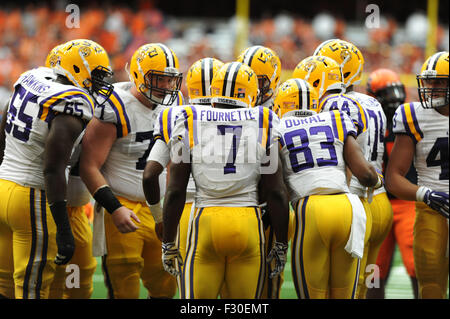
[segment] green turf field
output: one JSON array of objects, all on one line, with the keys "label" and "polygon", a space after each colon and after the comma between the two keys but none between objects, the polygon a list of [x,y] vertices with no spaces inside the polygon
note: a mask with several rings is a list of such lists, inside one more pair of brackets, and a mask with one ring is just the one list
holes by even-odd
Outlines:
[{"label": "green turf field", "polygon": [[[386,299],[413,299],[413,294],[409,277],[402,263],[400,253],[398,249],[396,249],[390,275],[388,279],[386,290]],[[103,276],[101,270],[101,261],[99,257],[97,260],[97,269],[94,276],[94,290],[92,298],[97,299],[104,299],[107,295],[107,291],[103,280]],[[292,280],[290,260],[288,259],[285,270],[285,281],[282,287],[281,298],[288,299],[293,299],[297,298]],[[148,298],[145,289],[141,284],[140,298]],[[177,292],[176,298],[178,298],[178,294]]]}]

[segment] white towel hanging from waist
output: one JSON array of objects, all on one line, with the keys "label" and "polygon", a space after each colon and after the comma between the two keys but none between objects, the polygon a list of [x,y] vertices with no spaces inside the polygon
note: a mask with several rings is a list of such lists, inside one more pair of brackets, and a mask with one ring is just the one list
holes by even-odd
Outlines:
[{"label": "white towel hanging from waist", "polygon": [[345,250],[354,257],[361,259],[363,255],[364,249],[364,241],[366,229],[366,213],[363,205],[360,199],[357,195],[346,193],[347,196],[352,206],[352,221],[350,234],[349,239],[345,247]]}]

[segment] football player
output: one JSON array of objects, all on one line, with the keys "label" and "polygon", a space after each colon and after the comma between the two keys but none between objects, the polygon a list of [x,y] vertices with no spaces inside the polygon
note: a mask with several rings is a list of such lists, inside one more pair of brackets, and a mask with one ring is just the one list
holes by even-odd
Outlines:
[{"label": "football player", "polygon": [[256,101],[256,105],[260,105],[272,109],[274,101],[273,102],[274,95],[279,85],[281,74],[281,62],[278,55],[271,49],[267,47],[256,45],[243,50],[238,56],[236,61],[246,64],[257,74],[259,94]]},{"label": "football player", "polygon": [[[256,104],[273,110],[274,102],[274,97],[280,83],[281,73],[281,62],[278,55],[271,49],[267,47],[256,45],[243,50],[238,57],[236,61],[249,65],[256,74],[258,79],[259,94],[257,99]],[[260,298],[267,299],[276,299],[280,298],[281,287],[284,281],[284,271],[278,276],[271,279],[268,277],[272,270],[270,264],[267,264],[266,275],[264,282],[264,287]],[[265,198],[265,194],[260,192],[260,207],[262,211],[262,215],[265,232],[265,249],[267,255],[276,241],[272,227],[271,227]],[[289,241],[292,236],[292,231],[294,224],[294,214],[292,210],[290,212],[289,237]],[[226,286],[223,290],[223,295],[226,296]]]},{"label": "football player", "polygon": [[[421,73],[417,75],[419,98],[420,102],[405,103],[399,106],[395,113],[393,120],[393,131],[396,136],[386,171],[386,184],[388,191],[397,197],[404,200],[416,201],[416,214],[414,228],[414,238],[413,249],[415,268],[419,289],[419,298],[447,298],[448,266],[449,173],[449,75],[449,52],[438,52],[429,57],[422,66]],[[418,184],[412,184],[405,176],[413,161],[418,174]]]},{"label": "football player", "polygon": [[[155,220],[158,237],[162,240],[162,208],[160,202],[160,197],[155,195],[161,193],[158,180],[160,175],[170,162],[170,151],[167,144],[172,136],[173,129],[177,115],[182,111],[182,107],[173,107],[165,109],[159,114],[155,124],[155,128],[154,133],[155,143],[151,151],[144,170],[143,181],[143,187],[147,202]],[[209,58],[203,58],[193,63],[187,72],[186,81],[188,92],[189,103],[193,105],[211,105],[211,98],[210,87],[212,79],[215,73],[224,65],[219,59]],[[177,246],[183,259],[185,258],[186,244],[190,215],[194,201],[195,189],[195,185],[191,175],[187,189],[186,203],[179,224],[179,230],[177,238]],[[178,282],[178,288],[181,289],[181,282]]]},{"label": "football player", "polygon": [[[379,288],[374,287],[367,291],[367,298],[376,299],[385,299],[385,287],[391,267],[391,263],[396,243],[397,243],[402,257],[403,263],[411,280],[414,298],[417,298],[418,294],[417,281],[414,268],[413,249],[413,228],[415,216],[415,207],[414,202],[399,199],[388,192],[388,195],[393,211],[393,221],[391,229],[380,248],[376,262],[379,267]],[[393,70],[382,68],[374,71],[369,75],[367,83],[367,93],[376,98],[381,104],[386,115],[386,132],[384,138],[385,148],[383,158],[383,166],[386,168],[395,137],[392,131],[392,119],[396,110],[399,105],[404,103],[406,98],[405,88],[398,75]],[[412,183],[417,184],[417,178],[415,169],[412,164],[409,170],[405,177]],[[373,193],[377,194],[378,190]]]},{"label": "football player", "polygon": [[153,136],[155,121],[160,111],[177,101],[182,78],[175,53],[165,45],[160,43],[150,43],[142,46],[135,51],[131,59],[129,72],[130,82],[115,83],[113,93],[103,107],[96,108],[95,116],[87,129],[83,138],[80,165],[80,175],[93,197],[108,213],[104,215],[104,225],[107,253],[103,258],[102,262],[110,298],[139,298],[140,280],[141,278],[150,298],[172,298],[176,291],[176,280],[164,271],[161,262],[161,243],[155,232],[155,222],[147,205],[142,186],[143,171],[145,167],[147,158],[155,141]]},{"label": "football player", "polygon": [[[84,205],[90,202],[90,194],[79,176],[79,153],[81,149],[81,144],[78,144],[73,152],[70,160],[68,181],[67,188],[67,209],[70,226],[73,231],[75,246],[75,250],[70,262],[79,268],[79,278],[80,286],[76,289],[66,287],[66,278],[71,274],[66,271],[66,266],[62,265],[57,266],[55,272],[54,279],[50,288],[49,299],[89,299],[93,291],[93,275],[95,271],[97,263],[92,254],[92,231],[86,214]],[[48,55],[45,62],[45,67],[51,68],[55,67],[60,63],[63,44],[61,44],[52,49]]]},{"label": "football player", "polygon": [[[342,75],[342,80],[346,87],[345,94],[358,102],[367,114],[367,120],[368,130],[366,134],[358,136],[357,140],[364,151],[367,159],[379,170],[382,171],[382,159],[384,152],[383,136],[386,130],[386,118],[382,106],[375,98],[362,93],[357,92],[353,89],[361,82],[361,76],[364,65],[364,58],[360,50],[353,44],[347,41],[337,39],[333,39],[324,42],[316,48],[314,55],[318,55],[330,57],[338,63],[340,67]],[[392,207],[383,187],[373,194],[368,194],[353,176],[350,186],[351,192],[359,195],[362,199],[369,201],[372,224],[370,236],[362,263],[362,270],[360,274],[360,281],[358,287],[358,298],[365,298],[367,287],[365,283],[367,276],[371,275],[372,271],[367,266],[375,264],[379,249],[391,228],[393,217]]]},{"label": "football player", "polygon": [[[280,133],[280,143],[285,179],[288,186],[291,204],[294,208],[296,223],[292,247],[292,267],[294,282],[298,298],[305,299],[321,299],[325,298],[338,299],[355,298],[359,272],[359,259],[351,254],[362,256],[364,247],[365,229],[365,210],[360,200],[355,194],[350,194],[346,179],[346,164],[363,186],[381,188],[382,180],[370,163],[366,161],[360,148],[356,142],[357,131],[350,117],[341,111],[336,110],[318,113],[318,93],[306,80],[294,78],[283,83],[276,96],[275,105],[280,111],[281,119],[279,127]],[[354,253],[346,244],[351,236],[356,236],[353,245]]]},{"label": "football player", "polygon": [[[268,207],[277,240],[267,260],[275,259],[275,266],[271,276],[277,276],[283,270],[286,260],[289,205],[283,183],[281,168],[272,138],[278,117],[269,109],[260,106],[253,109],[257,95],[257,78],[255,72],[248,66],[239,62],[227,63],[215,74],[211,84],[212,108],[208,106],[187,106],[177,120],[169,144],[171,148],[171,165],[168,185],[163,208],[163,261],[165,269],[173,275],[180,274],[179,266],[184,262],[182,270],[182,298],[217,298],[223,285],[227,286],[227,298],[260,298],[265,268],[264,238],[261,214],[258,204],[258,183],[260,179],[267,192]],[[177,227],[185,202],[187,184],[191,171],[197,188],[195,196],[195,208],[189,228],[185,261],[181,257],[175,242]],[[179,159],[178,147],[183,151]],[[273,155],[266,161],[266,153]]]},{"label": "football player", "polygon": [[68,216],[66,196],[67,184],[65,173],[73,147],[77,144],[81,133],[94,112],[94,104],[101,105],[111,92],[112,87],[103,79],[112,75],[108,54],[101,46],[90,40],[79,39],[67,42],[61,49],[60,62],[55,68],[56,80],[52,70],[44,67],[30,70],[22,74],[14,85],[14,92],[9,102],[5,126],[6,145],[0,173],[0,294],[9,298],[47,298],[55,270],[55,264],[68,264],[74,252],[75,244]]}]

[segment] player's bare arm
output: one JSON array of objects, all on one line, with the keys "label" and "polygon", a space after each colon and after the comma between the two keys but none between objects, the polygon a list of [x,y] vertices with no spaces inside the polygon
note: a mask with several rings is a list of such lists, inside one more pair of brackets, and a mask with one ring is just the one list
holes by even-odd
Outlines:
[{"label": "player's bare arm", "polygon": [[[163,166],[157,161],[149,160],[146,164],[143,175],[143,189],[146,199],[146,200],[149,205],[153,215],[155,216],[154,211],[161,209],[160,204],[160,197],[159,176],[164,170]],[[159,239],[162,241],[163,227],[163,223],[161,222],[158,223],[155,218],[155,231]],[[158,207],[154,207],[155,204]]]},{"label": "player's bare arm", "polygon": [[265,197],[267,200],[268,209],[272,227],[273,227],[277,241],[287,244],[288,240],[289,206],[288,196],[287,194],[286,187],[283,181],[282,165],[281,164],[282,160],[279,158],[277,171],[273,174],[261,174],[261,187],[264,191]]},{"label": "player's bare arm", "polygon": [[143,175],[143,188],[146,199],[149,205],[157,204],[160,200],[159,176],[163,171],[164,169],[162,165],[156,161],[149,160],[146,164]]},{"label": "player's bare arm", "polygon": [[165,196],[163,208],[163,226],[162,261],[165,270],[175,276],[180,275],[180,267],[184,264],[178,248],[175,242],[179,221],[182,214],[186,198],[186,191],[191,171],[190,163],[180,163],[174,163],[169,166],[171,172]]},{"label": "player's bare arm", "polygon": [[415,151],[415,146],[413,140],[408,135],[402,134],[395,135],[396,136],[392,150],[386,170],[386,186],[389,192],[401,199],[415,201],[416,199],[416,193],[419,187],[411,182],[405,177],[412,163]]},{"label": "player's bare arm", "polygon": [[173,163],[169,165],[170,172],[170,176],[164,200],[163,211],[163,224],[164,228],[163,237],[163,242],[173,242],[176,236],[178,223],[185,204],[187,184],[188,184],[189,178],[191,171],[190,163]]},{"label": "player's bare arm", "polygon": [[112,216],[115,225],[121,233],[134,232],[138,227],[133,223],[132,219],[139,223],[139,218],[129,209],[121,205],[107,185],[106,181],[100,170],[106,159],[113,144],[116,139],[116,129],[114,124],[103,122],[93,117],[86,130],[83,140],[80,162],[80,175],[87,188],[94,197]]},{"label": "player's bare arm", "polygon": [[65,176],[65,170],[68,164],[72,149],[75,141],[83,130],[83,124],[81,120],[73,116],[61,114],[55,117],[51,124],[49,134],[45,145],[44,166],[44,173],[47,196],[49,203],[65,200],[66,181]]},{"label": "player's bare arm", "polygon": [[355,139],[352,135],[349,135],[345,141],[344,150],[344,158],[346,163],[350,169],[353,175],[355,175],[363,186],[369,187],[373,187],[377,184],[378,180],[378,176],[376,171],[374,167],[365,159],[361,150]]},{"label": "player's bare arm", "polygon": [[282,161],[279,157],[276,173],[272,174],[261,174],[261,187],[264,191],[267,201],[268,210],[271,223],[275,233],[276,241],[273,246],[267,257],[267,262],[271,262],[274,258],[275,262],[275,266],[273,271],[269,274],[269,278],[273,278],[279,275],[283,270],[287,260],[288,238],[289,216],[289,203],[286,188],[283,179]]},{"label": "player's bare arm", "polygon": [[53,218],[57,227],[57,237],[58,253],[55,260],[56,264],[65,264],[69,262],[74,252],[75,246],[74,240],[67,213],[66,204],[66,187],[67,183],[65,175],[65,171],[68,164],[73,146],[75,141],[83,130],[83,123],[81,119],[69,115],[61,114],[54,118],[51,124],[44,151],[44,170],[43,168],[46,194],[47,198]]}]

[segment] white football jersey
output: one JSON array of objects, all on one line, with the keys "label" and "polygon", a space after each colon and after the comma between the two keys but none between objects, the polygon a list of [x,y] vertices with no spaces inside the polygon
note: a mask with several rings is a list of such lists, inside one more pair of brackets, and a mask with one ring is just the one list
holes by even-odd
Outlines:
[{"label": "white football jersey", "polygon": [[[384,140],[387,127],[387,119],[382,107],[376,98],[357,92],[353,91],[345,94],[354,98],[359,102],[366,112],[369,129],[368,138],[368,146],[369,154],[368,160],[371,164],[382,172],[383,170]],[[374,191],[374,195],[386,192],[384,185]]]},{"label": "white football jersey", "polygon": [[308,117],[285,117],[281,119],[278,129],[280,133],[281,154],[283,159],[284,177],[288,187],[291,202],[310,195],[324,195],[350,192],[346,180],[346,166],[343,155],[344,143],[349,134],[356,137],[356,129],[351,119],[344,113],[336,110],[322,113]]},{"label": "white football jersey", "polygon": [[182,116],[178,116],[169,145],[171,149],[171,162],[180,162],[180,158],[176,156],[178,147],[184,144],[189,154],[182,159],[191,162],[191,168],[197,191],[195,197],[196,207],[225,206],[233,206],[238,207],[258,205],[258,184],[262,173],[264,169],[276,171],[277,165],[271,165],[262,169],[261,163],[265,161],[266,150],[272,146],[276,127],[279,119],[270,109],[261,106],[253,108],[228,109],[212,108],[208,106],[193,105],[182,108]]},{"label": "white football jersey", "polygon": [[133,201],[138,201],[145,202],[145,196],[143,190],[142,183],[143,171],[146,165],[146,161],[154,142],[154,124],[159,113],[163,107],[159,106],[152,110],[143,105],[138,99],[131,94],[130,90],[133,84],[130,82],[120,82],[114,84],[114,90],[110,97],[102,106],[95,109],[95,117],[104,122],[113,123],[116,128],[116,139],[111,148],[108,156],[102,167],[101,171],[105,179],[115,195],[121,196]]},{"label": "white football jersey", "polygon": [[428,187],[436,191],[449,193],[449,117],[441,114],[434,109],[424,109],[419,102],[400,104],[395,113],[393,119],[393,130],[394,134],[406,134],[411,137],[416,145],[414,157],[414,166],[416,167],[418,178],[418,185]]},{"label": "white football jersey", "polygon": [[[174,106],[167,108],[160,112],[156,121],[155,126],[154,134],[155,140],[160,140],[164,142],[164,154],[155,154],[152,149],[150,153],[149,158],[158,162],[163,166],[167,166],[165,158],[170,158],[170,150],[167,144],[168,144],[172,136],[173,128],[175,124],[176,119],[183,109],[183,106]],[[187,187],[186,194],[186,203],[190,203],[194,202],[194,198],[196,190],[194,180],[191,173]],[[166,170],[165,168],[163,177],[165,178],[166,174]]]},{"label": "white football jersey", "polygon": [[[368,117],[367,113],[360,102],[353,96],[351,97],[347,94],[333,94],[325,97],[320,103],[319,109],[323,112],[334,110],[339,110],[347,114],[352,119],[357,131],[357,136],[356,140],[362,151],[365,159],[369,160],[370,149],[368,144],[369,140],[369,134]],[[352,176],[350,183],[350,192],[361,197],[366,197],[367,193],[366,192],[367,188],[360,184],[358,180],[355,176]]]},{"label": "white football jersey", "polygon": [[69,114],[80,118],[86,123],[92,118],[94,110],[94,102],[86,91],[71,85],[66,85],[54,82],[55,76],[52,69],[41,67],[23,73],[14,85],[14,92],[8,104],[7,111],[7,120],[5,129],[6,135],[4,159],[0,167],[0,178],[12,181],[24,186],[44,189],[43,167],[45,143],[52,119],[59,113]]}]

